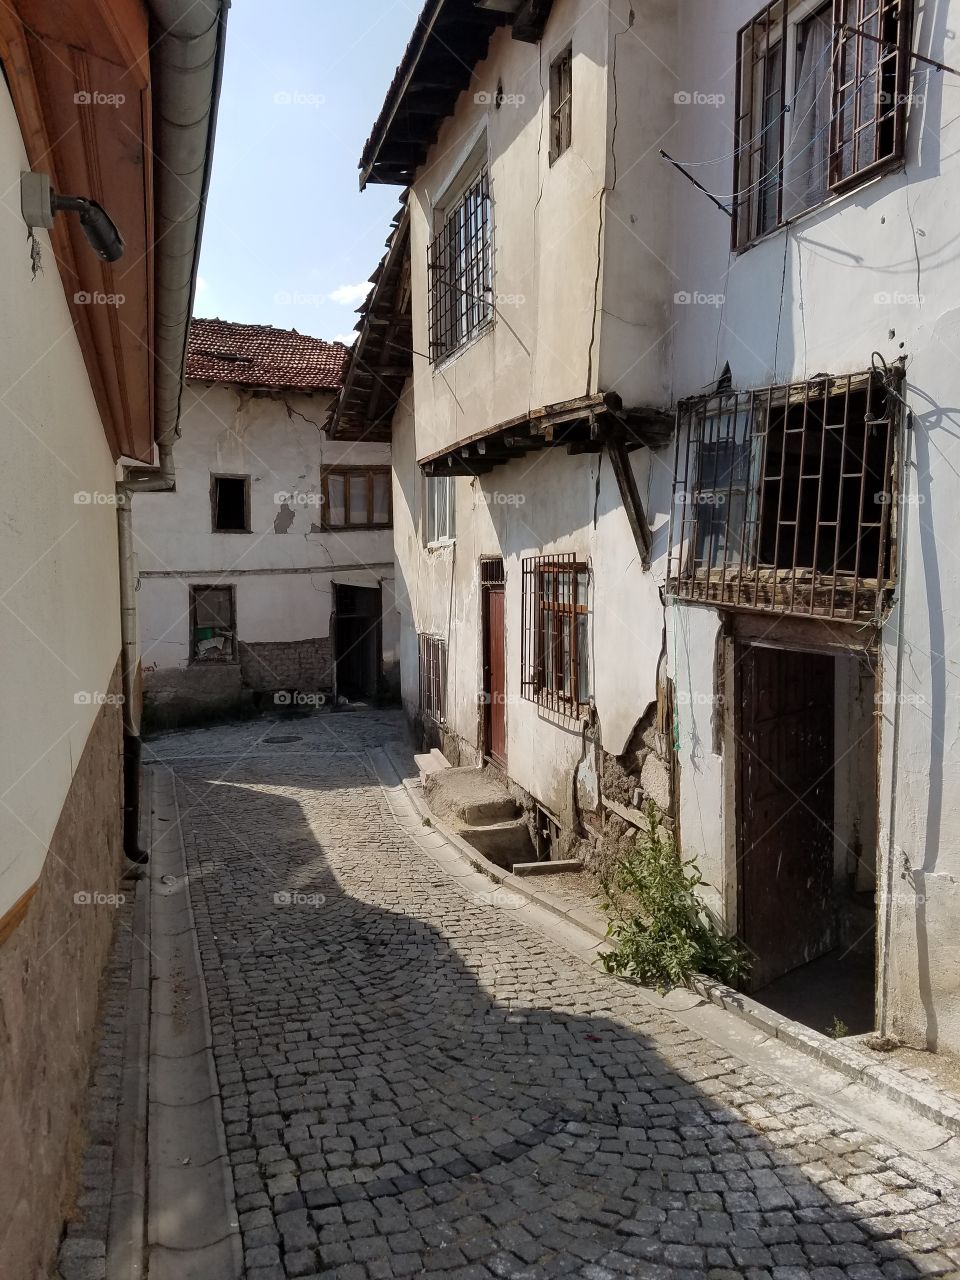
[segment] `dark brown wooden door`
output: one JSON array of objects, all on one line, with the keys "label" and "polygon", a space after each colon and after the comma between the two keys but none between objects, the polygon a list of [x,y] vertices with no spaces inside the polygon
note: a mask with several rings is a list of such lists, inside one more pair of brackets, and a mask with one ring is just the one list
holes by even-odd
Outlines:
[{"label": "dark brown wooden door", "polygon": [[485,731],[485,753],[502,766],[506,763],[506,683],[505,660],[505,593],[503,585],[490,585],[483,588],[484,604],[484,669]]},{"label": "dark brown wooden door", "polygon": [[738,794],[739,836],[740,935],[754,956],[750,985],[754,990],[831,949],[834,944],[834,661],[830,656],[754,646],[738,648],[740,725]]}]

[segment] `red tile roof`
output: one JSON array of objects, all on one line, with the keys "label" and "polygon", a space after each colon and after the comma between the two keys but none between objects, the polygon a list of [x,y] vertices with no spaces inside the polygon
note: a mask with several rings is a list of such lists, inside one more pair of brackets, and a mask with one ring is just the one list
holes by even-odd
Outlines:
[{"label": "red tile roof", "polygon": [[349,349],[339,341],[332,343],[290,330],[275,328],[269,325],[246,324],[194,317],[191,326],[186,357],[186,378],[194,380],[227,383],[254,387],[277,388],[308,392],[340,389],[349,359]]}]

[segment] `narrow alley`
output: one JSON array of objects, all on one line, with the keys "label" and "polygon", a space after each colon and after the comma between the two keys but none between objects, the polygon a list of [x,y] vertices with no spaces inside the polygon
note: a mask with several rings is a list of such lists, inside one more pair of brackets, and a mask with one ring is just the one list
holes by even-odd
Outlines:
[{"label": "narrow alley", "polygon": [[[479,893],[470,867],[457,869],[442,837],[419,820],[395,771],[412,772],[404,720],[398,712],[360,710],[164,734],[149,745],[153,882],[149,946],[153,968],[146,1209],[149,1275],[264,1280],[323,1275],[353,1280],[407,1276],[504,1277],[727,1276],[898,1278],[955,1273],[960,1267],[960,1186],[949,1177],[950,1134],[874,1099],[831,1102],[831,1072],[816,1068],[812,1093],[799,1089],[787,1054],[781,1079],[752,1062],[749,1036],[744,1060],[690,1026],[681,991],[664,1000],[603,973],[583,948],[491,882]],[[88,1194],[78,1203],[101,1205],[70,1225],[59,1262],[64,1280],[107,1274],[104,1201]],[[200,968],[194,978],[187,957],[167,972],[172,947],[188,957],[196,939]],[[122,1117],[113,1140],[114,1179],[125,1140]],[[106,1154],[101,1134],[93,1164],[103,1188]],[[132,948],[147,956],[134,913]],[[128,954],[131,934],[121,927],[116,946]],[[216,1074],[202,1086],[211,1051]]]}]

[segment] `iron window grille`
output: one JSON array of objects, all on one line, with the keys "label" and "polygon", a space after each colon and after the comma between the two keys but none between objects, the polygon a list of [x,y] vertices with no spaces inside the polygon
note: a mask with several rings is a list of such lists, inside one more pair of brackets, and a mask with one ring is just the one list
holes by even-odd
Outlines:
[{"label": "iron window grille", "polygon": [[522,563],[522,603],[523,609],[521,695],[561,715],[579,718],[590,702],[589,627],[589,566],[570,553],[524,559]]},{"label": "iron window grille", "polygon": [[329,467],[323,473],[321,479],[321,528],[326,529],[386,529],[392,526],[392,490],[391,471],[389,467]]},{"label": "iron window grille", "polygon": [[455,501],[456,489],[454,476],[425,476],[424,481],[424,538],[427,545],[454,541],[455,537]]},{"label": "iron window grille", "polygon": [[442,227],[430,247],[428,260],[429,276],[429,322],[431,359],[435,362],[445,358],[467,342],[492,320],[494,312],[492,276],[491,210],[487,170],[484,166],[450,210],[446,212]]},{"label": "iron window grille", "polygon": [[738,33],[736,97],[736,154],[734,172],[734,244],[738,249],[833,195],[861,183],[903,160],[910,67],[913,0],[832,0],[812,9],[802,0],[773,0]]},{"label": "iron window grille", "polygon": [[813,380],[747,392],[726,391],[679,405],[667,590],[678,599],[721,603],[740,608],[851,621],[878,619],[894,588],[897,484],[901,414],[898,386],[902,370],[890,387],[874,372]]},{"label": "iron window grille", "polygon": [[505,569],[502,557],[487,556],[480,559],[480,580],[481,586],[500,586],[505,585]]},{"label": "iron window grille", "polygon": [[572,46],[568,46],[551,64],[550,75],[550,146],[549,159],[551,165],[570,147],[572,136]]},{"label": "iron window grille", "polygon": [[419,704],[422,714],[437,724],[442,724],[445,718],[446,669],[447,665],[447,645],[441,638],[430,635],[419,635]]}]

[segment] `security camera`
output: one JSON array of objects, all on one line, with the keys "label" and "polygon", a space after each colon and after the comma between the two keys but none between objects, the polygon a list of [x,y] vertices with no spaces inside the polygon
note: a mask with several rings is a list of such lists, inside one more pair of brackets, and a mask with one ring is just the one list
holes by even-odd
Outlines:
[{"label": "security camera", "polygon": [[58,212],[74,212],[79,214],[81,226],[88,241],[97,256],[108,262],[117,261],[123,254],[124,242],[116,225],[98,202],[86,197],[59,195],[52,190],[49,175],[24,171],[21,175],[21,211],[26,225],[31,228],[38,226],[50,229]]}]

